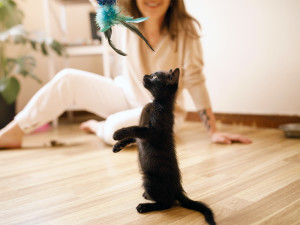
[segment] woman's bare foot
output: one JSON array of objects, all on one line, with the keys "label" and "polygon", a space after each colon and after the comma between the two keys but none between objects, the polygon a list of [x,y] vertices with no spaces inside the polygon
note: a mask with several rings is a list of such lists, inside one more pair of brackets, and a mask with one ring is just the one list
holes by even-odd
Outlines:
[{"label": "woman's bare foot", "polygon": [[80,124],[80,129],[88,133],[92,133],[96,134],[99,127],[100,121],[93,120],[90,120],[86,121]]},{"label": "woman's bare foot", "polygon": [[22,142],[24,134],[24,133],[20,128],[15,121],[11,121],[7,126],[0,130],[0,149],[6,149],[19,148],[22,146]]}]

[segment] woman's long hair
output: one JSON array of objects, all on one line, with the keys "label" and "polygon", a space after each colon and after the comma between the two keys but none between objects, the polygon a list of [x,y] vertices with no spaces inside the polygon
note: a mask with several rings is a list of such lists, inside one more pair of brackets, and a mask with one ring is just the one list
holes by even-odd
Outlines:
[{"label": "woman's long hair", "polygon": [[[184,30],[185,34],[193,37],[198,38],[200,35],[196,28],[194,24],[197,24],[199,29],[201,29],[201,26],[199,22],[186,11],[186,8],[183,0],[171,0],[170,6],[167,12],[164,20],[162,24],[161,31],[166,29],[172,40],[177,41],[178,36],[181,29]],[[142,15],[137,6],[136,0],[119,0],[120,4],[125,7],[129,14],[135,18],[142,17]]]}]

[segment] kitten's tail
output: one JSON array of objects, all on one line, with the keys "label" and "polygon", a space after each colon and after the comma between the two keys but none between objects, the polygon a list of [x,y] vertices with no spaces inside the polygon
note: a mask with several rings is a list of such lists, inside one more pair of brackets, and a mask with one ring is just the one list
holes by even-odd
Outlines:
[{"label": "kitten's tail", "polygon": [[178,200],[184,208],[186,208],[198,211],[203,214],[208,224],[212,225],[216,225],[216,223],[214,219],[214,216],[212,211],[208,206],[201,202],[192,200],[183,194],[185,193],[180,193],[178,197]]}]

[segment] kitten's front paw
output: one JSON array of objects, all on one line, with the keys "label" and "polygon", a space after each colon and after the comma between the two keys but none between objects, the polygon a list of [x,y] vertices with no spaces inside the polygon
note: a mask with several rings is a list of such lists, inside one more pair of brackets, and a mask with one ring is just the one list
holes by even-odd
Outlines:
[{"label": "kitten's front paw", "polygon": [[126,136],[125,137],[126,131],[123,127],[122,129],[120,129],[114,132],[113,137],[114,140],[121,140],[125,138]]},{"label": "kitten's front paw", "polygon": [[122,150],[122,148],[118,145],[114,145],[113,148],[113,152],[116,153]]}]

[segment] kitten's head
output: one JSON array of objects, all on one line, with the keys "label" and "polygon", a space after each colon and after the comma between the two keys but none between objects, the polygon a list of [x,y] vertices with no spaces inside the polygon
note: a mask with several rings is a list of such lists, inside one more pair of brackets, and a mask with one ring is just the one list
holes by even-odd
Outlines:
[{"label": "kitten's head", "polygon": [[178,86],[179,76],[180,72],[178,68],[176,68],[173,72],[172,69],[167,72],[168,71],[159,71],[149,75],[145,75],[143,80],[144,82],[144,87],[150,91],[154,98],[163,98],[168,96],[173,95],[176,93]]}]

